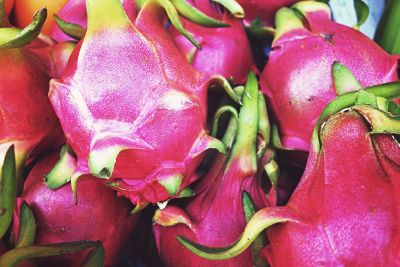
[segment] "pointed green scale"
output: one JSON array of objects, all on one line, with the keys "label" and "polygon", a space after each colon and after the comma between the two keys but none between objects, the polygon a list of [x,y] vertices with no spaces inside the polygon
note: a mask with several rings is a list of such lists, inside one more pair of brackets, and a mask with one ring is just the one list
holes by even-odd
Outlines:
[{"label": "pointed green scale", "polygon": [[21,247],[29,246],[33,245],[35,240],[36,234],[37,224],[34,216],[32,211],[29,207],[25,202],[23,202],[20,208],[19,224],[18,235],[15,245],[16,248]]},{"label": "pointed green scale", "polygon": [[9,147],[6,153],[1,170],[0,183],[0,239],[2,239],[4,235],[7,231],[12,219],[16,200],[17,188],[16,165],[15,160],[14,145]]},{"label": "pointed green scale", "polygon": [[162,180],[158,182],[163,186],[171,197],[176,195],[178,192],[181,186],[184,176],[181,174],[176,174],[178,175],[173,175],[166,178],[167,179],[162,179]]},{"label": "pointed green scale", "polygon": [[362,25],[364,24],[367,19],[369,15],[369,8],[367,4],[364,1],[360,0],[354,0],[354,6],[356,13],[357,18],[357,22],[355,26],[353,27],[358,30],[359,30]]},{"label": "pointed green scale", "polygon": [[244,18],[245,14],[244,10],[238,2],[234,0],[212,0],[212,1],[220,4],[224,7],[231,13],[233,17],[240,19]]},{"label": "pointed green scale", "polygon": [[165,209],[157,209],[153,217],[153,222],[162,226],[168,227],[173,226],[179,224],[183,224],[187,226],[188,228],[193,229],[193,227],[192,223],[190,219],[184,210],[178,207],[172,206],[173,207],[168,207]]},{"label": "pointed green scale", "polygon": [[63,20],[55,14],[54,15],[54,20],[59,28],[60,28],[62,32],[71,37],[77,40],[78,40],[82,39],[85,35],[86,31],[87,30],[78,24],[70,23]]},{"label": "pointed green scale", "polygon": [[217,135],[219,127],[220,118],[224,115],[228,113],[230,113],[233,119],[234,118],[237,122],[238,120],[238,113],[236,109],[233,106],[227,105],[221,107],[215,112],[213,120],[213,124],[211,129],[211,135],[215,137]]},{"label": "pointed green scale", "polygon": [[122,6],[121,1],[117,0],[86,0],[86,6],[88,21],[87,35],[91,35],[97,32],[102,31],[105,29],[111,31],[114,29],[120,29],[126,27],[130,27],[131,23],[124,10]]},{"label": "pointed green scale", "polygon": [[379,110],[369,105],[358,105],[353,107],[353,108],[363,115],[368,121],[372,127],[371,133],[375,134],[377,133],[381,133],[400,134],[400,115],[395,116],[391,116],[391,115],[385,112]]},{"label": "pointed green scale", "polygon": [[303,24],[300,18],[297,16],[295,11],[289,8],[282,8],[276,13],[275,20],[275,27],[276,25],[275,36],[273,42],[274,43],[281,37],[285,34],[294,30],[306,29]]},{"label": "pointed green scale", "polygon": [[75,172],[77,163],[76,164],[76,159],[72,152],[72,149],[68,145],[64,145],[61,150],[60,155],[60,159],[50,171],[45,175],[44,180],[47,187],[51,189],[56,189],[62,186],[70,181],[72,176]]},{"label": "pointed green scale", "polygon": [[225,92],[230,96],[232,100],[236,102],[237,104],[242,105],[240,94],[239,96],[232,87],[227,79],[221,75],[217,75],[219,74],[212,76],[209,81],[210,87],[211,85],[215,85],[219,86],[224,89]]},{"label": "pointed green scale", "polygon": [[218,139],[210,136],[208,136],[205,138],[207,141],[207,149],[214,149],[218,151],[223,154],[227,154],[228,152],[228,150],[224,143]]},{"label": "pointed green scale", "polygon": [[246,31],[248,34],[249,35],[256,39],[260,39],[271,38],[276,34],[275,30],[273,27],[269,27],[265,26],[260,18],[256,18],[247,26],[246,27]]},{"label": "pointed green scale", "polygon": [[210,17],[195,8],[184,0],[170,0],[171,2],[179,13],[192,22],[206,27],[230,27],[230,25],[217,20]]},{"label": "pointed green scale", "polygon": [[278,126],[276,124],[272,124],[271,129],[271,139],[270,141],[272,146],[279,149],[286,149],[283,146],[280,138]]},{"label": "pointed green scale", "polygon": [[47,15],[47,10],[44,8],[35,13],[33,18],[33,22],[27,26],[22,30],[14,28],[0,28],[0,48],[19,48],[24,46],[30,43],[38,37],[46,19]]},{"label": "pointed green scale", "polygon": [[247,192],[243,191],[242,196],[242,202],[244,213],[245,221],[248,222],[255,213],[256,212],[254,203],[253,202],[250,196]]},{"label": "pointed green scale", "polygon": [[260,92],[259,93],[259,102],[258,100],[259,111],[258,118],[259,116],[258,128],[259,138],[258,142],[257,157],[258,159],[262,158],[265,152],[269,145],[271,137],[271,127],[268,113],[267,108],[267,106],[264,95]]},{"label": "pointed green scale", "polygon": [[[325,107],[320,116],[314,128],[312,136],[312,149],[317,152],[320,152],[321,144],[319,134],[322,124],[331,116],[346,108],[349,108],[355,105],[357,98],[361,91],[352,91],[337,97],[333,100]],[[368,87],[363,90],[374,95],[378,97],[384,97],[382,98],[392,99],[400,97],[400,82],[394,82]]]},{"label": "pointed green scale", "polygon": [[277,163],[274,159],[272,159],[267,163],[265,164],[264,169],[272,185],[276,188],[278,184],[278,179],[280,175],[280,171],[279,166]]},{"label": "pointed green scale", "polygon": [[300,1],[291,6],[292,9],[299,11],[302,15],[306,16],[308,14],[306,13],[319,12],[325,12],[327,17],[331,18],[331,11],[328,5],[325,3],[314,1]]},{"label": "pointed green scale", "polygon": [[236,162],[245,172],[249,171],[249,172],[257,170],[257,163],[256,148],[259,120],[259,103],[258,82],[254,73],[250,72],[247,78],[247,80],[242,98],[243,104],[239,113],[239,120],[236,140],[233,146],[226,169],[229,169],[230,164]]},{"label": "pointed green scale", "polygon": [[136,204],[132,211],[130,213],[131,215],[139,213],[141,211],[149,205],[149,203],[147,202],[143,203],[140,203]]},{"label": "pointed green scale", "polygon": [[[263,235],[259,235],[254,241],[251,246],[252,257],[254,266],[259,266],[257,267],[264,266],[268,266],[262,256],[261,257],[261,252],[267,244],[267,240],[265,236]],[[250,196],[247,192],[243,191],[242,198],[242,204],[243,206],[246,223],[249,222],[252,217],[256,212],[256,208],[253,201]]]},{"label": "pointed green scale", "polygon": [[95,176],[100,178],[109,179],[112,175],[118,154],[126,148],[118,146],[111,146],[105,148],[96,150],[91,152],[88,159],[89,168],[91,173]]},{"label": "pointed green scale", "polygon": [[350,70],[342,64],[337,61],[333,63],[332,68],[332,72],[334,84],[337,95],[341,95],[347,92],[352,91],[359,89],[362,89],[363,87],[354,76]]},{"label": "pointed green scale", "polygon": [[190,187],[186,187],[180,191],[178,195],[178,198],[182,198],[193,197],[195,194],[194,189],[193,191]]},{"label": "pointed green scale", "polygon": [[97,242],[89,241],[79,241],[77,242],[61,243],[44,245],[38,246],[27,246],[13,249],[8,251],[1,256],[0,257],[0,266],[9,267],[17,267],[19,263],[29,259],[67,254],[68,254],[97,246]]},{"label": "pointed green scale", "polygon": [[256,238],[267,228],[275,224],[290,221],[294,221],[292,213],[283,207],[276,207],[272,208],[265,208],[254,214],[246,226],[243,233],[238,240],[231,245],[224,247],[214,248],[202,246],[183,237],[177,235],[177,240],[188,249],[197,255],[201,257],[213,260],[222,260],[234,257],[240,254],[249,247]]}]

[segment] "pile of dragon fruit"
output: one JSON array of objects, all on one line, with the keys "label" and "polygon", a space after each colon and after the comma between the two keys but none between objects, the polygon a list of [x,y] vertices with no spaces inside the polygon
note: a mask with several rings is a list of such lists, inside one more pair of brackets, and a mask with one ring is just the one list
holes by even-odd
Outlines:
[{"label": "pile of dragon fruit", "polygon": [[371,266],[400,266],[400,88],[399,75],[400,43],[400,1],[387,1],[373,40],[359,31],[375,7],[358,0],[354,0],[355,25],[346,26],[335,21],[329,1],[255,0],[0,0],[0,267],[61,267],[156,267]]}]

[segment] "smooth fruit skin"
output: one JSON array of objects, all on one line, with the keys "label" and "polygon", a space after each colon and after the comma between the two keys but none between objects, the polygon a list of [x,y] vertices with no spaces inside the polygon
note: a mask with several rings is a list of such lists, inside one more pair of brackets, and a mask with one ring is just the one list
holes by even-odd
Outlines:
[{"label": "smooth fruit skin", "polygon": [[[77,189],[80,193],[76,206],[70,185],[66,185],[56,190],[48,189],[43,181],[44,177],[51,169],[58,159],[58,152],[53,152],[38,162],[31,171],[25,183],[23,192],[19,201],[25,201],[32,209],[38,226],[35,244],[44,244],[86,240],[100,240],[105,248],[105,266],[115,266],[119,260],[125,246],[135,227],[137,220],[137,215],[130,215],[133,206],[127,200],[117,197],[116,193],[105,185],[103,180],[87,175],[81,178],[78,182]],[[48,258],[38,259],[39,266],[80,266],[86,256],[87,250],[79,253]],[[14,223],[14,231],[18,230],[18,224]]]},{"label": "smooth fruit skin", "polygon": [[[260,78],[261,88],[268,98],[278,123],[283,146],[289,148],[305,151],[309,151],[311,132],[321,111],[337,94],[333,83],[332,70],[333,63],[337,61],[348,67],[363,86],[369,86],[398,80],[397,69],[397,58],[388,54],[374,42],[360,32],[356,30],[337,23],[330,19],[330,13],[326,9],[304,12],[305,18],[308,26],[297,27],[290,31],[286,32],[275,40],[266,66]],[[302,4],[312,6],[314,2],[301,2]]]},{"label": "smooth fruit skin", "polygon": [[355,111],[338,113],[326,123],[321,135],[322,149],[319,153],[311,152],[305,174],[286,207],[296,213],[296,221],[281,224],[270,228],[267,232],[270,243],[270,247],[266,254],[273,266],[293,266],[293,264],[304,266],[322,265],[327,266],[349,265],[356,266],[398,266],[400,262],[400,248],[399,243],[400,215],[398,194],[400,189],[400,148],[395,139],[390,135],[369,135],[370,127],[365,118]]},{"label": "smooth fruit skin", "polygon": [[253,60],[249,42],[241,20],[234,18],[228,11],[220,10],[222,8],[211,4],[206,0],[192,1],[191,4],[196,8],[208,15],[225,23],[230,25],[230,27],[214,28],[207,28],[184,20],[184,26],[198,41],[203,48],[197,51],[190,42],[175,29],[172,26],[170,29],[179,48],[187,57],[195,69],[204,74],[210,76],[218,74],[228,78],[232,78],[233,82],[237,84],[244,84],[248,73],[252,70],[256,70]]},{"label": "smooth fruit skin", "polygon": [[43,27],[42,32],[46,34],[49,34],[52,24],[54,23],[53,14],[56,14],[63,6],[68,0],[15,0],[14,13],[13,11],[15,22],[18,27],[22,28],[28,25],[32,21],[32,17],[35,12],[43,7],[47,8],[48,15],[45,23]]},{"label": "smooth fruit skin", "polygon": [[16,144],[16,155],[17,165],[20,166],[29,157],[34,157],[42,153],[58,146],[64,142],[64,137],[58,120],[47,97],[49,78],[46,68],[40,58],[26,48],[20,48],[18,49],[2,49],[0,52],[0,66],[4,66],[0,71],[0,103],[2,103],[2,112],[0,118],[0,150],[2,151],[12,143]]},{"label": "smooth fruit skin", "polygon": [[14,6],[14,4],[15,0],[6,0],[5,2],[5,6],[6,12],[9,16]]},{"label": "smooth fruit skin", "polygon": [[[89,19],[88,32],[73,52],[63,76],[60,80],[51,80],[49,97],[60,120],[68,142],[78,156],[77,174],[91,173],[99,177],[111,178],[113,187],[128,198],[134,203],[165,201],[191,183],[190,177],[200,162],[204,153],[216,139],[209,136],[205,128],[208,81],[193,69],[175,45],[163,24],[164,12],[156,3],[152,2],[142,9],[133,25],[126,16],[119,1],[113,0],[109,2],[103,1],[98,5],[87,5]],[[102,5],[109,5],[114,9],[115,17],[103,18],[95,14],[103,12]],[[173,185],[168,192],[165,184]]]}]

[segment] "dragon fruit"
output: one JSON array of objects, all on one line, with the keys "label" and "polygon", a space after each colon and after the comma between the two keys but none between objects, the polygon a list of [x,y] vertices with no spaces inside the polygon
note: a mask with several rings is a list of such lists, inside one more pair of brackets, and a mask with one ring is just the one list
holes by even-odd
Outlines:
[{"label": "dragon fruit", "polygon": [[76,43],[72,41],[68,41],[57,43],[50,38],[46,37],[42,35],[33,42],[25,47],[29,52],[36,55],[40,60],[43,68],[50,78],[60,78],[65,69],[72,52],[76,45]]},{"label": "dragon fruit", "polygon": [[236,0],[243,8],[245,12],[245,21],[248,23],[252,21],[257,18],[261,19],[265,26],[273,26],[275,13],[281,8],[285,6],[289,6],[300,0]]},{"label": "dragon fruit", "polygon": [[165,13],[159,3],[165,6],[170,14],[172,23],[177,27],[196,44],[192,37],[182,28],[174,8],[169,1],[147,1],[133,25],[125,13],[119,0],[101,1],[88,0],[87,4],[88,20],[88,28],[85,36],[73,52],[65,72],[61,79],[51,81],[49,97],[59,118],[68,142],[78,157],[75,173],[70,178],[74,189],[77,178],[82,174],[91,173],[98,177],[109,179],[109,185],[140,206],[145,203],[164,201],[179,194],[191,182],[189,178],[201,161],[205,150],[214,148],[224,152],[226,148],[221,141],[208,135],[205,128],[206,114],[206,100],[208,86],[216,80],[206,80],[194,70],[176,47],[164,26]]},{"label": "dragon fruit", "polygon": [[[77,190],[85,193],[80,196],[75,206],[70,186],[63,186],[55,191],[48,189],[43,182],[43,178],[50,170],[58,159],[58,153],[53,152],[38,162],[31,171],[25,183],[25,187],[19,202],[25,201],[32,209],[37,222],[36,245],[52,243],[69,242],[81,240],[101,240],[105,250],[105,266],[114,266],[118,261],[126,243],[137,222],[137,215],[130,215],[132,206],[128,200],[117,197],[116,193],[105,185],[105,181],[88,175],[82,176],[77,185]],[[86,256],[87,250],[76,254],[60,256],[38,260],[41,266],[80,266]],[[14,231],[17,236],[19,212],[18,208],[15,214]],[[60,172],[70,172],[74,170],[66,168],[57,170]],[[62,157],[67,156],[68,150],[62,150]],[[73,163],[69,166],[73,169]]]},{"label": "dragon fruit", "polygon": [[243,26],[240,20],[236,19],[231,15],[225,11],[221,11],[221,8],[207,0],[202,0],[198,1],[192,1],[193,6],[210,16],[221,21],[231,27],[207,28],[185,20],[184,23],[185,27],[195,38],[201,44],[202,49],[198,50],[183,36],[175,29],[171,27],[171,31],[178,46],[184,53],[195,69],[207,75],[211,76],[215,74],[219,74],[225,77],[230,77],[237,84],[243,84],[249,71],[255,69],[252,57],[251,48]]},{"label": "dragon fruit", "polygon": [[[0,66],[3,66],[0,70],[0,85],[2,109],[0,133],[0,158],[4,158],[5,153],[10,144],[15,144],[15,150],[17,165],[18,176],[20,176],[23,164],[29,156],[35,156],[45,151],[61,144],[64,140],[63,134],[58,120],[47,97],[49,78],[45,65],[37,55],[24,46],[28,44],[38,36],[41,27],[46,17],[46,10],[44,9],[36,13],[33,23],[23,30],[11,27],[6,17],[0,20],[2,22],[0,48]],[[0,8],[4,9],[4,1],[0,1]]]},{"label": "dragon fruit", "polygon": [[[60,18],[69,23],[73,23],[78,25],[84,28],[87,28],[87,17],[85,0],[68,0],[65,4],[57,13]],[[49,35],[57,41],[60,42],[73,40],[73,39],[61,31],[55,22],[51,26]],[[135,2],[137,1],[131,0],[121,0],[123,6],[126,13],[133,22],[137,14]]]},{"label": "dragon fruit", "polygon": [[[322,3],[305,1],[295,4],[291,9],[285,8],[280,9],[276,16],[276,33],[269,59],[260,79],[261,88],[268,98],[278,123],[281,136],[282,145],[287,148],[305,151],[309,150],[312,129],[325,105],[337,95],[367,86],[394,81],[398,81],[396,57],[388,54],[369,38],[356,30],[332,21],[329,7]],[[335,61],[339,61],[350,69],[361,84],[354,87],[344,87],[342,92],[333,85],[332,65]],[[304,17],[303,21],[296,15],[295,11],[299,11]]]},{"label": "dragon fruit", "polygon": [[[257,78],[251,73],[247,82],[243,99],[243,105],[239,117],[238,134],[229,157],[219,153],[207,175],[201,181],[199,187],[203,188],[183,209],[176,206],[168,206],[164,209],[156,211],[154,218],[155,224],[154,229],[157,246],[165,266],[222,266],[238,266],[238,262],[243,266],[253,266],[252,251],[249,249],[239,257],[221,263],[200,258],[186,250],[182,251],[181,246],[175,238],[176,234],[182,235],[208,246],[217,246],[226,245],[234,241],[237,236],[243,231],[246,223],[246,211],[242,202],[242,198],[244,194],[250,197],[257,209],[270,205],[265,194],[259,185],[260,181],[256,180],[257,168],[256,141],[259,123],[258,94]],[[227,133],[223,139],[228,143],[232,133]],[[179,251],[179,257],[170,251]],[[229,209],[224,205],[229,202]]]},{"label": "dragon fruit", "polygon": [[[224,259],[240,254],[264,229],[272,225],[267,231],[270,244],[263,250],[271,266],[338,266],[342,265],[363,266],[398,266],[400,262],[399,210],[400,170],[400,145],[391,133],[400,134],[399,107],[383,98],[373,96],[370,91],[386,97],[400,96],[400,83],[387,85],[383,88],[374,88],[345,94],[331,102],[323,112],[314,130],[310,154],[305,173],[287,205],[283,207],[271,207],[260,210],[250,220],[243,234],[238,241],[229,247],[206,250],[190,241],[180,238],[183,243],[194,252],[207,258]],[[342,110],[355,102],[356,106]],[[373,106],[365,104],[370,102]]]}]

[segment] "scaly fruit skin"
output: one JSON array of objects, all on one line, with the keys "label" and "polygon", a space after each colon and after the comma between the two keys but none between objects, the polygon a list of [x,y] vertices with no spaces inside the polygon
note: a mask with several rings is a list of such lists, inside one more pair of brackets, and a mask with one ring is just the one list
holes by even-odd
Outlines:
[{"label": "scaly fruit skin", "polygon": [[0,118],[0,150],[4,153],[4,149],[8,148],[10,143],[14,143],[17,163],[17,168],[30,156],[35,156],[62,144],[64,140],[63,134],[58,120],[54,112],[47,96],[48,90],[48,85],[50,78],[46,72],[46,68],[40,58],[26,48],[19,48],[17,49],[1,49],[0,54],[0,66],[3,66],[0,72],[0,101],[2,104],[2,112]]},{"label": "scaly fruit skin", "polygon": [[179,48],[187,57],[196,70],[206,75],[211,76],[215,74],[219,74],[225,77],[230,78],[237,84],[243,84],[250,70],[256,70],[252,57],[251,48],[243,26],[240,20],[234,18],[226,11],[222,11],[216,6],[214,10],[208,0],[201,0],[199,1],[192,1],[192,5],[206,14],[225,23],[230,25],[230,27],[222,28],[207,28],[190,22],[185,19],[184,24],[185,28],[192,34],[202,47],[202,50],[196,50],[191,43],[174,28],[170,29]]},{"label": "scaly fruit skin", "polygon": [[[299,2],[296,6],[311,7],[318,6],[315,10],[302,11],[308,26],[298,26],[282,35],[278,34],[283,30],[277,27],[278,38],[274,41],[268,62],[263,72],[260,80],[261,88],[269,99],[279,125],[282,143],[284,147],[305,151],[309,151],[311,133],[320,113],[328,102],[337,96],[333,82],[332,73],[332,65],[336,60],[348,67],[363,86],[369,86],[398,80],[397,71],[397,59],[387,53],[366,36],[356,30],[334,22],[330,18],[330,12],[327,6],[311,2]],[[284,15],[287,9],[277,13],[277,21]],[[353,90],[360,88],[349,88]]]},{"label": "scaly fruit skin", "polygon": [[289,6],[299,1],[300,0],[236,0],[243,8],[245,12],[245,21],[250,22],[258,17],[261,19],[266,26],[273,26],[275,13],[282,7]]},{"label": "scaly fruit skin", "polygon": [[[267,228],[268,239],[270,243],[263,251],[271,266],[400,266],[400,197],[400,145],[391,133],[400,133],[399,115],[379,110],[371,106],[359,104],[335,114],[352,96],[359,96],[366,90],[359,93],[347,94],[333,103],[339,106],[330,105],[322,114],[313,134],[313,144],[304,174],[298,186],[286,206],[264,208],[253,215],[239,239],[235,243],[223,248],[208,248],[202,247],[182,237],[177,237],[186,247],[197,254],[210,259],[228,259],[241,253]],[[393,96],[399,96],[399,83],[393,87],[387,86],[383,87]],[[398,108],[393,107],[394,113]]]},{"label": "scaly fruit skin", "polygon": [[[44,177],[54,165],[58,159],[58,152],[53,152],[34,166],[25,183],[24,190],[18,202],[23,200],[32,208],[37,224],[36,244],[43,244],[87,240],[100,240],[105,248],[105,266],[115,266],[119,260],[124,247],[133,231],[137,221],[137,215],[129,215],[133,205],[123,198],[118,198],[115,192],[106,186],[103,180],[87,175],[78,180],[77,191],[83,193],[79,195],[78,203],[75,205],[71,187],[66,185],[56,190],[48,189],[43,181]],[[87,250],[83,252],[38,260],[39,266],[80,266],[86,256]],[[18,212],[15,213],[14,231],[18,231]]]},{"label": "scaly fruit skin", "polygon": [[175,239],[177,235],[186,237],[200,244],[213,247],[221,247],[234,242],[243,230],[246,224],[242,202],[242,195],[244,191],[248,192],[258,209],[271,205],[266,199],[265,194],[257,184],[254,174],[245,174],[238,168],[237,163],[231,163],[235,166],[229,168],[224,174],[225,169],[221,165],[221,158],[226,158],[222,154],[210,171],[211,174],[204,178],[210,182],[210,178],[213,178],[213,183],[209,183],[210,187],[204,192],[194,198],[184,209],[174,206],[167,206],[164,210],[158,211],[166,217],[186,217],[189,222],[179,224],[172,226],[161,226],[156,223],[153,227],[158,250],[165,266],[185,267],[218,266],[246,266],[250,267],[254,266],[251,250],[249,248],[239,256],[232,259],[222,261],[215,261],[202,258],[183,248],[181,244]]},{"label": "scaly fruit skin", "polygon": [[224,246],[235,241],[246,225],[246,216],[243,200],[243,195],[245,191],[250,197],[256,210],[276,203],[270,203],[265,193],[259,185],[260,181],[256,178],[257,174],[256,141],[258,129],[258,88],[255,74],[249,74],[251,81],[246,84],[243,100],[243,107],[239,116],[238,135],[229,156],[219,154],[210,169],[195,190],[197,195],[182,208],[175,206],[168,206],[164,209],[156,211],[154,218],[154,232],[158,250],[163,261],[166,266],[182,267],[219,266],[254,266],[252,251],[248,249],[239,256],[232,259],[221,261],[212,261],[200,257],[183,248],[176,238],[177,235],[183,236],[203,245],[218,247]]},{"label": "scaly fruit skin", "polygon": [[[67,22],[77,24],[87,29],[87,17],[85,0],[68,0],[65,4],[56,14],[62,19]],[[59,42],[68,41],[73,39],[62,32],[54,21],[51,26],[49,34],[52,38]],[[137,8],[134,0],[120,0],[129,18],[134,22],[137,12]]]},{"label": "scaly fruit skin", "polygon": [[391,135],[369,135],[370,127],[365,118],[355,111],[351,111],[338,114],[330,118],[324,127],[321,135],[322,149],[319,153],[311,152],[306,171],[299,185],[286,207],[298,215],[297,221],[290,222],[271,227],[267,232],[270,243],[270,247],[266,253],[273,266],[314,266],[318,265],[331,266],[344,265],[363,266],[398,266],[400,262],[399,230],[400,226],[399,194],[400,186],[400,150],[399,145]]},{"label": "scaly fruit skin", "polygon": [[[219,141],[209,136],[205,130],[206,112],[206,98],[209,81],[203,79],[190,65],[175,45],[163,24],[164,12],[155,2],[148,2],[139,14],[134,27],[126,16],[119,1],[113,0],[87,4],[89,21],[88,30],[84,38],[76,47],[61,80],[51,80],[49,97],[60,120],[69,144],[78,156],[77,174],[91,173],[99,177],[111,178],[111,186],[136,203],[164,201],[177,194],[192,181],[189,179],[200,162],[205,151]],[[113,16],[104,14],[104,8],[112,9]]]},{"label": "scaly fruit skin", "polygon": [[15,22],[18,27],[22,28],[26,26],[30,23],[32,19],[32,15],[38,10],[44,7],[48,10],[48,16],[43,28],[42,33],[49,34],[51,26],[54,22],[53,15],[57,13],[68,0],[15,0],[14,9],[13,13]]}]

